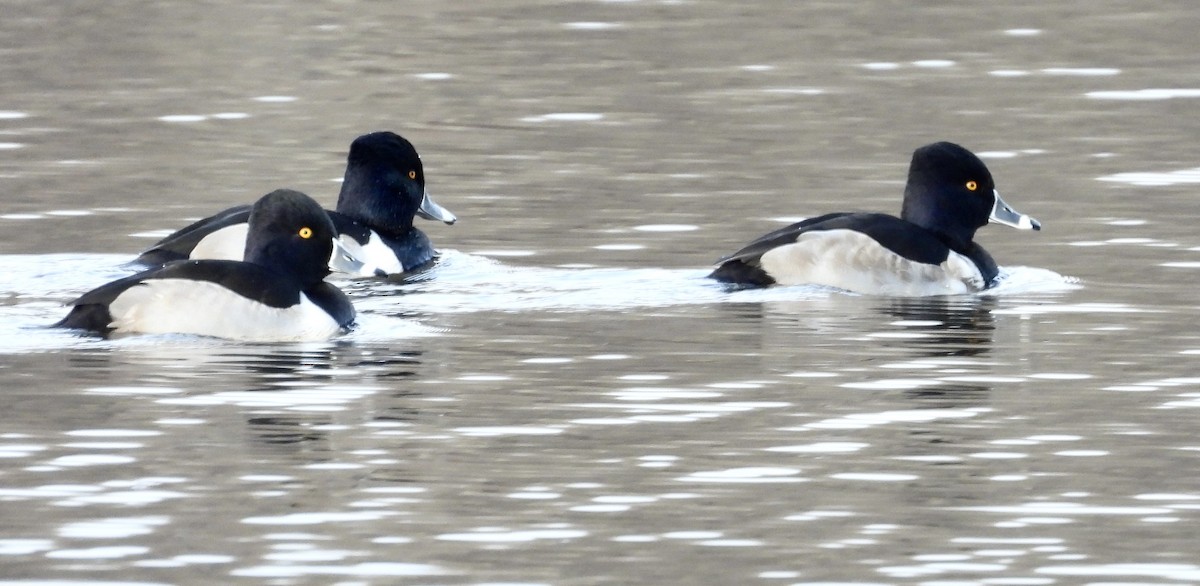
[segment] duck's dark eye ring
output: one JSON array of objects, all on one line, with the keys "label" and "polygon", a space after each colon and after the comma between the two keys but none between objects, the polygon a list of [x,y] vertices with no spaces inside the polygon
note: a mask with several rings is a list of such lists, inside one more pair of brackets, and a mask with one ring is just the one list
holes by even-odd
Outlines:
[{"label": "duck's dark eye ring", "polygon": [[976,181],[971,180],[971,181],[966,182],[965,186],[968,190],[973,191],[977,190],[978,186]]},{"label": "duck's dark eye ring", "polygon": [[313,233],[312,229],[306,226],[301,228],[298,232],[299,236],[304,239],[308,239],[312,237]]},{"label": "duck's dark eye ring", "polygon": [[410,170],[408,173],[408,177],[415,180],[417,176],[417,174],[415,170]]}]

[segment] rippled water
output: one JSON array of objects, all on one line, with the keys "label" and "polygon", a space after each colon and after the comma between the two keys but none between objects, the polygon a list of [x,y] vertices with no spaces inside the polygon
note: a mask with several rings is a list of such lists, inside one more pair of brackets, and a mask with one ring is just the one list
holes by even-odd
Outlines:
[{"label": "rippled water", "polygon": [[[1192,3],[1101,1],[1082,6],[971,2],[925,7],[892,2],[506,1],[284,5],[265,3],[10,3],[0,24],[7,42],[0,71],[0,584],[976,584],[981,585],[1200,583],[1194,528],[1200,508],[1196,291],[1200,238],[1195,232],[1200,72],[1196,65]],[[350,139],[376,128],[404,133],[421,151],[433,195],[461,218],[456,226],[421,224],[445,253],[440,266],[411,282],[339,281],[360,310],[359,329],[328,343],[247,345],[175,335],[102,341],[47,329],[75,295],[130,271],[125,264],[146,244],[197,217],[286,185],[332,205]],[[803,216],[843,209],[897,211],[908,157],[914,147],[945,138],[982,154],[1008,202],[1043,221],[1039,234],[987,226],[978,237],[1003,266],[1004,284],[984,295],[926,299],[865,298],[807,286],[732,292],[703,279],[710,262],[760,234]]]}]

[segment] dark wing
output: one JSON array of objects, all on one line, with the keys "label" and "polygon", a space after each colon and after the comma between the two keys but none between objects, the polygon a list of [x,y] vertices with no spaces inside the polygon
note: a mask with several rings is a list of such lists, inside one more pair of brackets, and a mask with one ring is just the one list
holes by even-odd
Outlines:
[{"label": "dark wing", "polygon": [[772,249],[795,242],[801,233],[830,221],[853,215],[849,213],[832,213],[807,219],[765,234],[734,253],[717,260],[719,266],[707,277],[722,282],[749,286],[764,287],[772,285],[776,282],[774,278],[761,268],[760,259],[763,254]]},{"label": "dark wing", "polygon": [[299,303],[299,288],[292,280],[258,265],[239,261],[217,260],[189,260],[174,262],[108,283],[90,291],[70,303],[73,307],[70,314],[53,326],[88,330],[104,333],[111,331],[112,318],[109,307],[112,302],[128,289],[155,279],[176,279],[212,282],[245,297],[273,307],[286,308]]},{"label": "dark wing", "polygon": [[227,209],[212,216],[197,221],[164,238],[138,256],[134,262],[149,266],[164,265],[171,261],[187,259],[198,243],[211,233],[230,226],[248,221],[251,205],[244,205]]},{"label": "dark wing", "polygon": [[152,269],[107,283],[84,294],[70,303],[73,307],[67,316],[52,326],[87,330],[104,334],[112,330],[109,325],[112,321],[112,317],[109,311],[109,305],[122,293],[131,287],[139,285],[150,275],[161,269]]},{"label": "dark wing", "polygon": [[837,218],[855,215],[851,213],[841,212],[843,213],[833,213],[806,219],[800,222],[770,232],[758,238],[737,251],[718,260],[718,264],[736,260],[740,261],[755,260],[764,253],[779,246],[794,242],[802,232],[818,224]]}]

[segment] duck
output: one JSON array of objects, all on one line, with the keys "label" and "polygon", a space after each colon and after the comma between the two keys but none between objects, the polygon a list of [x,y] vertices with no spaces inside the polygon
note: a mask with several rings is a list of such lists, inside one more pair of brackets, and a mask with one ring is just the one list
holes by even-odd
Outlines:
[{"label": "duck", "polygon": [[[362,273],[354,276],[382,277],[405,274],[424,269],[432,264],[437,255],[428,236],[413,224],[416,216],[452,225],[458,220],[454,214],[434,201],[427,190],[422,162],[412,142],[389,130],[360,135],[350,145],[344,177],[335,210],[327,211],[345,248],[363,263]],[[243,205],[227,209],[193,223],[164,238],[140,254],[134,262],[144,266],[158,266],[171,261],[189,258],[240,260],[244,248],[250,205]]]},{"label": "duck", "polygon": [[53,327],[82,330],[109,338],[129,334],[187,334],[253,342],[307,341],[324,340],[349,330],[354,324],[356,312],[348,297],[326,279],[332,266],[345,271],[357,271],[360,261],[347,253],[338,240],[335,226],[321,206],[306,194],[282,188],[262,196],[250,207],[245,251],[241,260],[207,259],[173,261],[97,287],[71,302],[69,314]]},{"label": "duck", "polygon": [[1041,222],[1017,211],[1003,200],[986,165],[975,154],[960,145],[943,141],[922,146],[913,152],[899,218],[885,213],[837,212],[813,217],[762,235],[739,250],[718,260],[708,278],[739,287],[812,284],[868,295],[899,296],[953,295],[979,292],[997,285],[999,269],[991,255],[973,239],[977,230],[991,222],[1023,230],[1041,230]]}]

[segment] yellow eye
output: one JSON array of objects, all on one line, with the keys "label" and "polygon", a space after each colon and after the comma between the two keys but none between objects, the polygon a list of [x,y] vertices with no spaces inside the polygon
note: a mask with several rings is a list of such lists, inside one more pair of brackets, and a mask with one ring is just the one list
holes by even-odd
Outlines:
[{"label": "yellow eye", "polygon": [[978,186],[976,182],[972,180],[973,181],[967,181],[965,185],[967,189],[971,191],[975,191],[976,190]]},{"label": "yellow eye", "polygon": [[302,227],[298,232],[298,234],[301,238],[306,239],[311,238],[313,234],[312,228],[307,227]]},{"label": "yellow eye", "polygon": [[416,179],[417,175],[416,171],[411,169],[408,173],[408,177],[411,179]]}]

